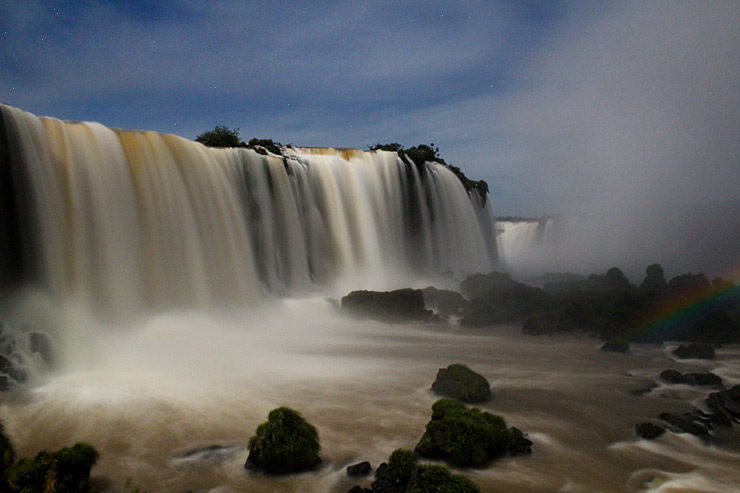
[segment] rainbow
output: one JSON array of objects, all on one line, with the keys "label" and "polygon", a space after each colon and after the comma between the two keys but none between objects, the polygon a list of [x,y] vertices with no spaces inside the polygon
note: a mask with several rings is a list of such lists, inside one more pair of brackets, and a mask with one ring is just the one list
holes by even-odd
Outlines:
[{"label": "rainbow", "polygon": [[[713,311],[729,305],[740,300],[740,286],[730,282],[716,282],[700,286],[686,292],[679,293],[662,298],[648,311],[639,324],[634,338],[635,340],[656,341],[669,340],[677,336],[695,322]],[[727,276],[732,279],[737,276]]]}]

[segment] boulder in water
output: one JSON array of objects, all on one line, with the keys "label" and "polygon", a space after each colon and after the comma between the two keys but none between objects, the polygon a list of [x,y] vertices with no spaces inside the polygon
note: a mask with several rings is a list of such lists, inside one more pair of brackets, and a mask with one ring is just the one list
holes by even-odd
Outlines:
[{"label": "boulder in water", "polygon": [[676,414],[665,412],[660,414],[659,418],[669,424],[674,432],[682,433],[686,433],[705,438],[709,438],[712,427],[711,417],[698,410],[687,412]]},{"label": "boulder in water", "polygon": [[657,438],[661,436],[665,433],[665,428],[650,422],[645,422],[639,423],[635,426],[635,431],[637,435],[641,438],[652,440]]},{"label": "boulder in water", "polygon": [[715,359],[715,352],[712,345],[703,343],[691,343],[686,345],[681,345],[673,351],[673,354],[679,358],[684,359]]},{"label": "boulder in water", "polygon": [[662,372],[661,371],[660,378],[668,383],[679,384],[685,384],[695,386],[707,386],[722,387],[722,378],[712,372],[696,373],[689,373],[683,374],[675,370],[669,369]]},{"label": "boulder in water", "polygon": [[32,459],[22,459],[10,470],[9,481],[15,491],[57,493],[80,492],[88,491],[89,476],[92,466],[97,462],[98,452],[90,445],[83,443],[78,443],[71,447],[66,447],[54,452],[41,451]]},{"label": "boulder in water", "polygon": [[384,292],[363,290],[353,291],[342,298],[341,303],[343,308],[357,315],[384,321],[398,322],[416,320],[427,320],[433,313],[425,308],[424,298],[421,290],[407,288]]},{"label": "boulder in water", "polygon": [[601,345],[601,350],[609,352],[616,352],[625,353],[629,352],[630,347],[629,343],[626,339],[622,338],[613,338]]},{"label": "boulder in water", "polygon": [[469,302],[459,293],[455,291],[439,289],[431,286],[422,290],[424,300],[426,307],[431,309],[443,317],[447,318],[451,316],[455,316],[460,315]]},{"label": "boulder in water", "polygon": [[431,388],[435,393],[470,403],[480,403],[491,399],[491,395],[490,386],[487,380],[481,375],[462,364],[452,364],[445,368],[439,369],[437,376]]},{"label": "boulder in water", "polygon": [[723,418],[721,423],[726,425],[740,419],[740,383],[729,389],[712,393],[707,397],[706,402],[710,409],[717,415]]},{"label": "boulder in water", "polygon": [[431,421],[427,424],[425,433],[415,448],[416,453],[426,458],[444,460],[453,465],[463,467],[482,467],[492,460],[518,451],[520,447],[512,448],[512,433],[508,428],[503,418],[475,408],[467,408],[462,402],[451,399],[442,399],[433,404]]},{"label": "boulder in water", "polygon": [[369,475],[372,470],[371,464],[367,460],[359,463],[351,465],[346,468],[347,475],[352,477],[365,476]]},{"label": "boulder in water", "polygon": [[441,492],[462,493],[476,493],[480,491],[477,485],[463,475],[453,474],[445,467],[438,465],[423,465],[417,467],[414,475],[405,491],[407,493]]},{"label": "boulder in water", "polygon": [[307,422],[298,412],[286,407],[281,407],[271,411],[268,416],[268,421],[262,424],[257,428],[256,433],[249,441],[249,454],[245,465],[245,469],[261,470],[269,474],[285,474],[305,471],[315,467],[322,462],[319,456],[320,447],[318,433],[315,427]]}]

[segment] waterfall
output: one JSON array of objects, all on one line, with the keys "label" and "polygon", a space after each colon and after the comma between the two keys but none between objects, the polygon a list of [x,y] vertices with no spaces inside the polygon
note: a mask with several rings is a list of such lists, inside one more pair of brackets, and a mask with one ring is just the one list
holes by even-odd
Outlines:
[{"label": "waterfall", "polygon": [[504,218],[494,221],[497,236],[498,256],[501,266],[508,270],[518,272],[530,270],[537,270],[542,265],[552,243],[555,220],[549,217],[534,219]]},{"label": "waterfall", "polygon": [[268,294],[291,295],[325,289],[342,282],[362,287],[391,284],[401,278],[444,273],[458,277],[495,268],[497,252],[493,241],[491,208],[474,192],[468,193],[454,174],[443,165],[429,162],[420,168],[390,152],[287,147],[283,156],[264,156],[243,148],[213,149],[171,134],[113,129],[96,123],[60,121],[0,104],[0,190],[3,209],[0,215],[0,275],[3,288],[30,282],[63,299],[72,298],[89,307],[111,313],[211,305],[215,303],[248,303]]}]

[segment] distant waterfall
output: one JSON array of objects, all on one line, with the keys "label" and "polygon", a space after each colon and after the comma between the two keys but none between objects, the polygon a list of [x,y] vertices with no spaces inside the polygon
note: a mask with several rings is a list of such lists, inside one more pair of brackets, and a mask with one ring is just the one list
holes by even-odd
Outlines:
[{"label": "distant waterfall", "polygon": [[521,272],[530,269],[536,269],[541,265],[553,238],[553,231],[555,220],[549,217],[534,219],[510,218],[504,218],[494,221],[497,235],[498,255],[501,266],[508,270]]},{"label": "distant waterfall", "polygon": [[441,164],[429,163],[420,168],[400,160],[395,153],[352,150],[286,148],[284,157],[260,155],[248,149],[212,149],[176,136],[154,132],[111,129],[97,123],[64,122],[0,104],[0,187],[2,211],[0,215],[0,283],[6,287],[30,281],[61,297],[72,297],[105,312],[249,302],[264,293],[293,294],[328,286],[342,279],[356,280],[357,288],[388,278],[445,273],[457,276],[494,269],[497,257],[490,208],[473,192],[469,195],[454,174]]}]

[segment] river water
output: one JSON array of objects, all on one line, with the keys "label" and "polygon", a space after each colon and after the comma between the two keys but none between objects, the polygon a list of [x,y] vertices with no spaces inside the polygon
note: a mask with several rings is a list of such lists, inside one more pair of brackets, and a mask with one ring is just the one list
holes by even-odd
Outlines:
[{"label": "river water", "polygon": [[[485,491],[605,491],[736,491],[740,489],[740,447],[737,430],[720,430],[713,445],[686,434],[668,433],[653,442],[635,437],[634,424],[656,418],[661,411],[680,412],[700,403],[710,390],[662,384],[646,395],[633,395],[632,390],[646,387],[664,369],[715,371],[730,385],[740,383],[740,346],[718,348],[716,361],[677,361],[670,356],[671,345],[634,345],[629,355],[601,352],[599,341],[582,336],[531,337],[521,335],[516,327],[497,327],[472,331],[453,326],[387,324],[346,318],[327,299],[283,300],[256,309],[166,313],[107,326],[69,310],[54,314],[55,340],[62,356],[61,370],[40,379],[34,387],[5,397],[0,406],[0,416],[20,457],[85,441],[97,447],[101,457],[92,472],[93,486],[102,491],[291,491],[344,492],[357,483],[369,486],[370,479],[355,481],[346,477],[345,466],[368,459],[375,467],[398,447],[412,449],[422,435],[436,397],[429,389],[438,369],[460,361],[482,374],[490,381],[494,399],[479,407],[504,417],[509,425],[522,429],[534,443],[532,455],[501,459],[484,469],[463,471]],[[315,472],[272,478],[243,470],[249,438],[271,409],[281,406],[293,407],[318,428],[324,464]],[[216,445],[223,447],[207,452],[188,452]]]}]

